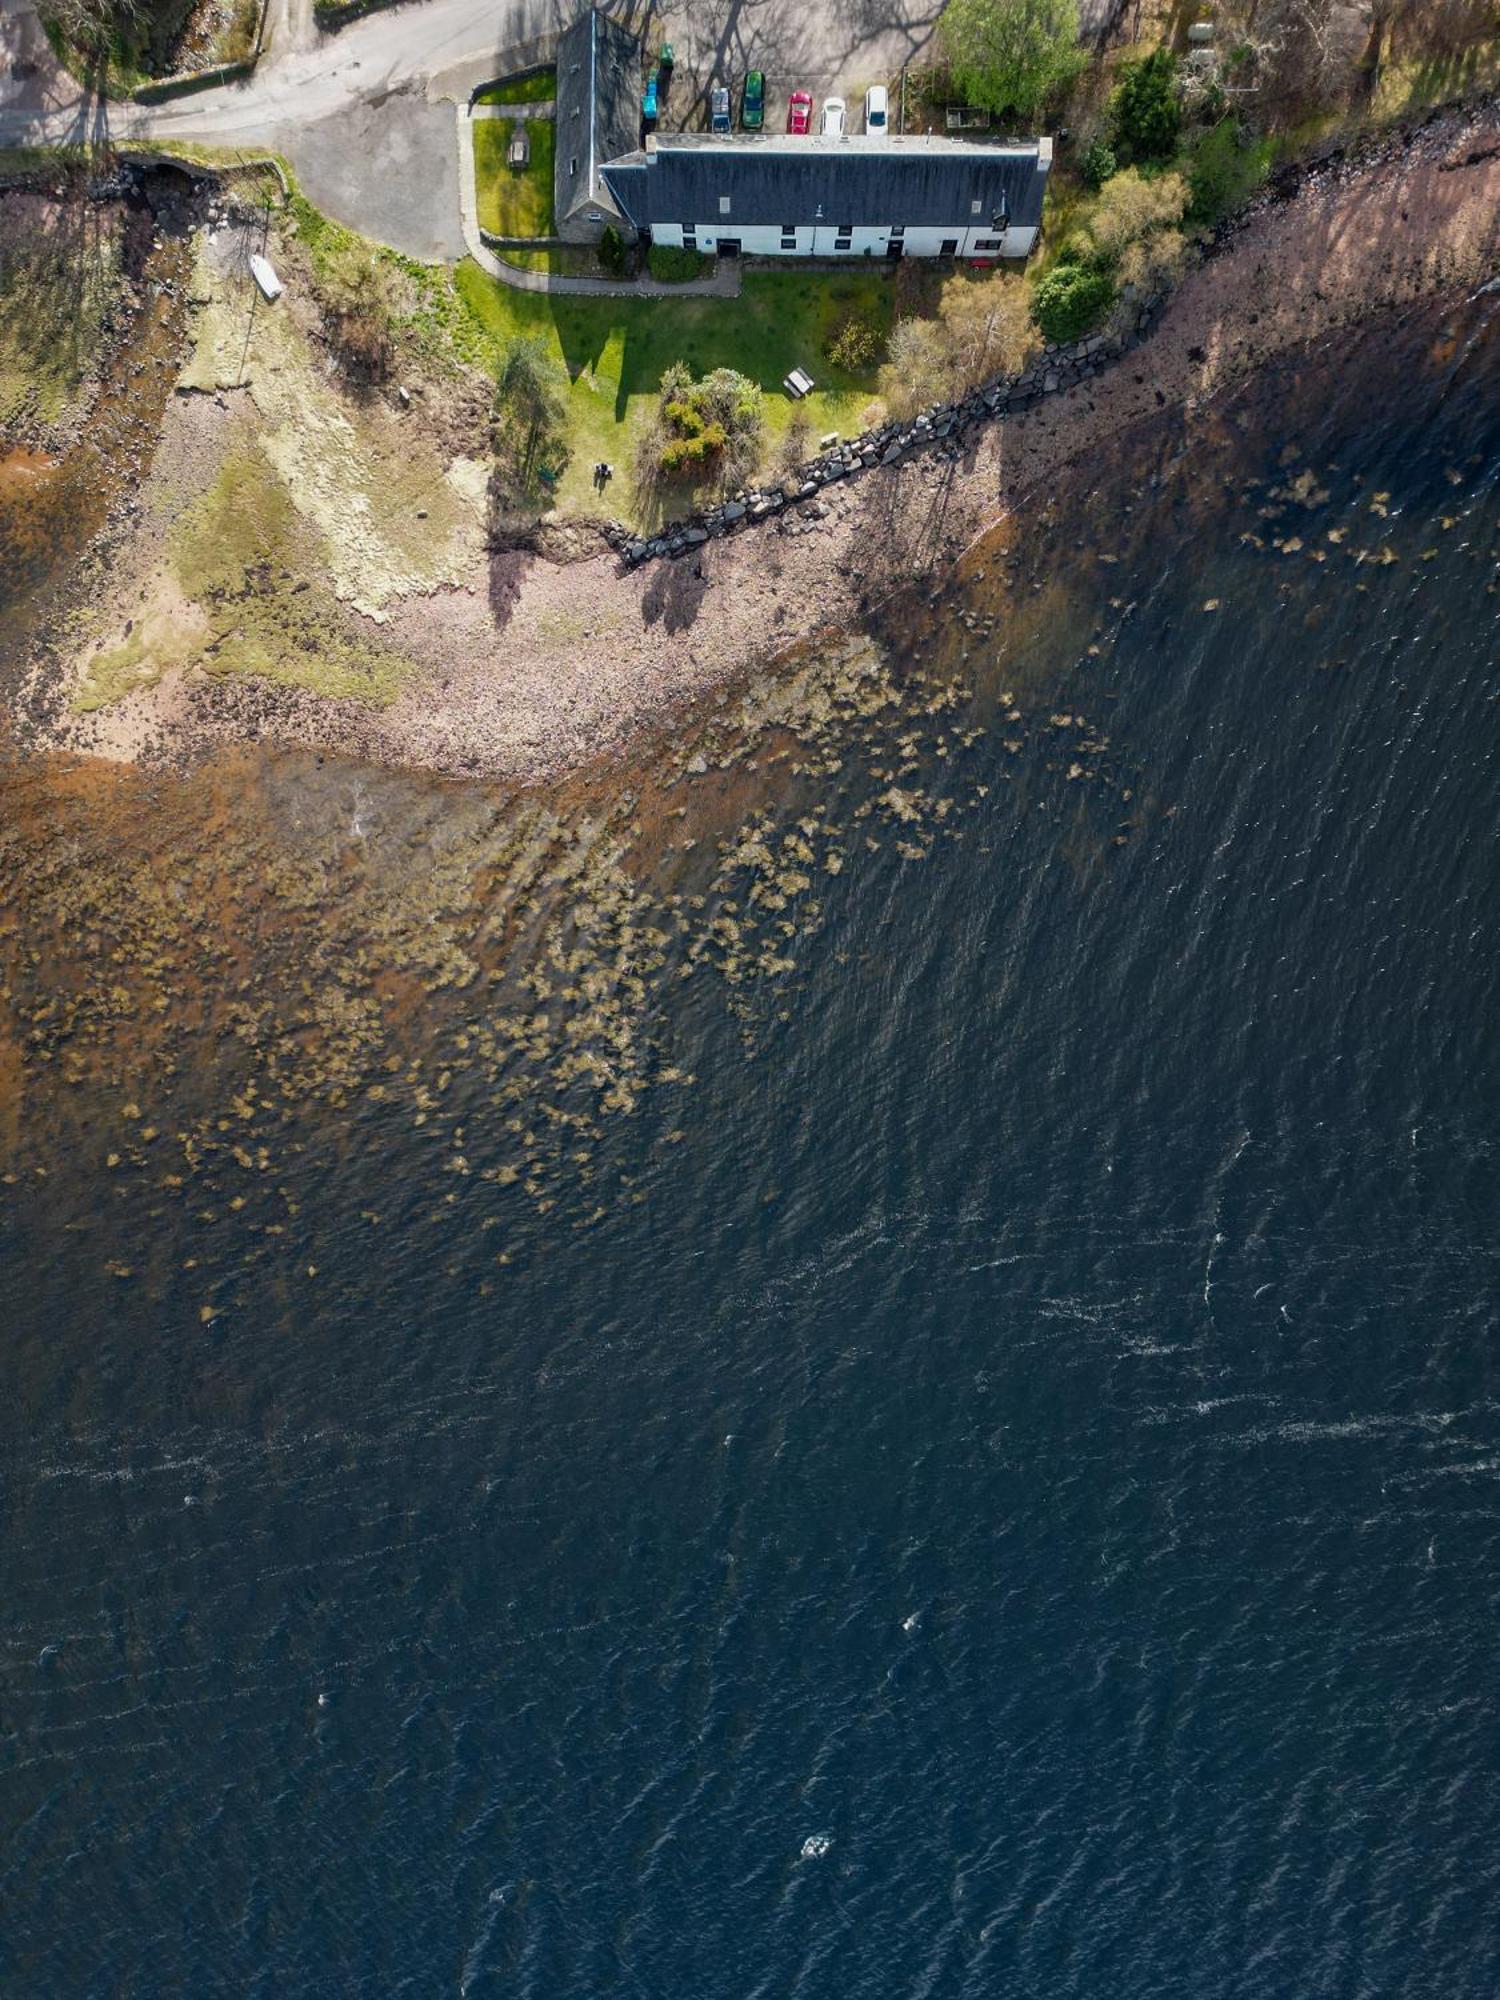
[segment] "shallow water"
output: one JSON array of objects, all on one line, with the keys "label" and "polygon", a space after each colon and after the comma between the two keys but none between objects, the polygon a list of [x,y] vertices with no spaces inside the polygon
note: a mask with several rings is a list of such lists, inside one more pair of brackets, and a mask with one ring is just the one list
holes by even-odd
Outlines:
[{"label": "shallow water", "polygon": [[628,779],[521,800],[288,756],[232,758],[189,782],[28,767],[7,773],[0,950],[0,1309],[6,1330],[3,1985],[16,1993],[1490,1995],[1500,1901],[1491,1658],[1500,1543],[1494,1046],[1500,348],[1491,301],[1286,369],[1233,406],[1155,430],[847,655],[803,664]]}]

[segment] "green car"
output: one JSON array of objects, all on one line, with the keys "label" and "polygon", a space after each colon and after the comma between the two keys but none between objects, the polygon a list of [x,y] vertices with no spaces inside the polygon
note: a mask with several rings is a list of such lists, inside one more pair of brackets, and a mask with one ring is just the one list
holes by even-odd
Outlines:
[{"label": "green car", "polygon": [[765,82],[763,72],[753,69],[746,76],[743,93],[741,118],[743,127],[748,130],[758,130],[762,127],[764,116]]}]

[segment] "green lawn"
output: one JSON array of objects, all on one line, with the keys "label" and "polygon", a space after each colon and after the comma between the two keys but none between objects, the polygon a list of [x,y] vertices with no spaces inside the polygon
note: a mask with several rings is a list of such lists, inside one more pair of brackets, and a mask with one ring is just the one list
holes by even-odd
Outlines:
[{"label": "green lawn", "polygon": [[505,159],[513,128],[507,119],[474,121],[473,128],[478,221],[482,229],[499,236],[537,237],[551,234],[553,205],[554,127],[550,120],[526,120],[526,129],[530,142],[530,159],[525,169],[512,168]]},{"label": "green lawn", "polygon": [[[492,366],[516,335],[540,335],[569,376],[571,462],[559,486],[559,502],[586,511],[598,506],[590,485],[592,463],[605,458],[617,467],[609,504],[624,515],[637,512],[631,472],[635,440],[648,418],[663,371],[680,358],[699,376],[719,366],[732,367],[760,384],[766,393],[768,457],[797,411],[810,427],[812,446],[823,432],[856,433],[875,392],[875,369],[852,376],[831,366],[823,352],[824,340],[847,313],[867,315],[884,335],[892,321],[893,277],[883,265],[816,273],[797,270],[747,271],[739,300],[598,298],[529,294],[505,287],[465,260],[456,271],[456,286]],[[795,406],[781,389],[782,378],[796,364],[805,367],[819,384],[814,394]]]},{"label": "green lawn", "polygon": [[548,101],[554,99],[556,83],[555,69],[548,68],[528,75],[507,78],[488,85],[476,93],[473,102],[483,105],[518,105]]}]

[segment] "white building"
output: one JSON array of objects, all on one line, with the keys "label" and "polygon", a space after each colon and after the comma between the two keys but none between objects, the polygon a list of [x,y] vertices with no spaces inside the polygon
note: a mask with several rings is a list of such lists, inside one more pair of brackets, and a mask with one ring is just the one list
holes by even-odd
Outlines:
[{"label": "white building", "polygon": [[1052,157],[1051,138],[1013,144],[984,144],[938,137],[842,138],[682,134],[649,138],[644,149],[603,164],[600,175],[622,218],[658,243],[725,255],[1025,257],[1035,244]]}]

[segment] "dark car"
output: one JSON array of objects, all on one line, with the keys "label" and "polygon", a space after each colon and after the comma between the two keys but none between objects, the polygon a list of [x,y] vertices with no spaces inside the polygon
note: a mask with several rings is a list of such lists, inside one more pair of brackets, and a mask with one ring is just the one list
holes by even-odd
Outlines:
[{"label": "dark car", "polygon": [[717,86],[711,91],[710,110],[710,130],[716,134],[728,134],[732,129],[732,119],[730,93],[725,86]]},{"label": "dark car", "polygon": [[743,90],[741,119],[743,127],[748,130],[758,130],[762,128],[764,120],[765,90],[764,74],[758,70],[751,70],[746,76]]}]

